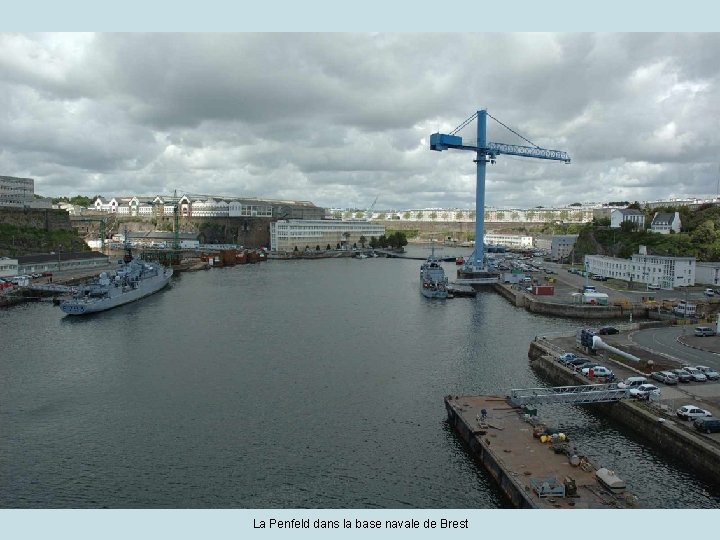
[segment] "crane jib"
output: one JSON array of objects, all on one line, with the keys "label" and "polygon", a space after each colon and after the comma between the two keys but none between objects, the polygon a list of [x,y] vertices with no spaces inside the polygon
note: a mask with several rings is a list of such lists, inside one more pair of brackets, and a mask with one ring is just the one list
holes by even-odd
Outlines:
[{"label": "crane jib", "polygon": [[500,154],[521,156],[562,161],[568,164],[571,160],[569,155],[563,151],[546,149],[535,147],[489,142],[485,148],[481,148],[474,145],[464,145],[460,136],[436,133],[431,135],[430,144],[431,149],[440,151],[452,148],[454,149],[471,150],[488,155],[495,156]]}]

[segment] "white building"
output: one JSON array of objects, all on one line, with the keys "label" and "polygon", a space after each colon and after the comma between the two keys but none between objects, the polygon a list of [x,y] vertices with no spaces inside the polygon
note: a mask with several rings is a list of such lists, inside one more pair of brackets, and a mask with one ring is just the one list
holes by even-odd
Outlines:
[{"label": "white building", "polygon": [[[485,207],[484,212],[484,221],[496,223],[550,223],[554,222],[577,223],[585,223],[593,220],[593,207],[583,205],[583,206],[552,208],[534,208],[530,209]],[[390,210],[372,212],[371,220],[391,220],[433,222],[475,222],[476,213],[474,209],[442,208],[427,208],[423,209]],[[329,215],[338,218],[356,218],[364,216],[364,212],[358,210],[354,211],[334,208],[329,210]]]},{"label": "white building", "polygon": [[184,195],[178,198],[160,196],[150,197],[114,197],[108,200],[98,197],[92,204],[92,209],[109,213],[116,213],[122,216],[173,216],[176,208],[180,217],[268,217],[279,216],[319,218],[324,214],[324,210],[307,201],[294,201],[262,200],[250,198],[198,197]]},{"label": "white building", "polygon": [[329,244],[333,250],[339,245],[344,246],[361,245],[360,238],[365,236],[366,246],[370,241],[372,237],[378,238],[385,234],[385,227],[377,223],[363,220],[280,220],[270,224],[270,251],[286,251],[303,250],[307,247],[314,250],[318,246],[324,250]]},{"label": "white building", "polygon": [[696,258],[692,257],[673,257],[653,255],[648,255],[645,246],[640,246],[640,254],[634,254],[629,260],[597,255],[585,255],[585,268],[588,272],[610,278],[659,286],[664,289],[672,289],[678,287],[695,285]]},{"label": "white building", "polygon": [[486,245],[499,245],[514,248],[518,248],[520,249],[533,247],[533,237],[529,236],[502,234],[496,234],[484,234],[484,241]]},{"label": "white building", "polygon": [[645,223],[645,216],[641,211],[634,209],[613,209],[610,213],[611,228],[619,228],[623,222],[628,221],[637,225],[637,230],[640,231],[644,229]]},{"label": "white building", "polygon": [[695,279],[696,283],[715,286],[720,285],[720,262],[698,262],[696,265],[696,274]]},{"label": "white building", "polygon": [[18,260],[6,257],[0,257],[0,278],[9,277],[18,275]]},{"label": "white building", "polygon": [[656,212],[651,223],[650,230],[657,233],[664,234],[670,234],[670,232],[679,233],[681,229],[681,222],[679,212],[669,213],[664,213]]},{"label": "white building", "polygon": [[579,235],[575,234],[570,235],[561,235],[543,236],[535,238],[535,247],[546,251],[550,254],[550,258],[555,261],[559,261],[564,260],[570,257],[577,239]]}]

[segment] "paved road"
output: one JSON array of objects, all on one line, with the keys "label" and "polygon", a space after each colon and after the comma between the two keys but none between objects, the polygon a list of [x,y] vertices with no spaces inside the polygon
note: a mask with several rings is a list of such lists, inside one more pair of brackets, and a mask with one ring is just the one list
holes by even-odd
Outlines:
[{"label": "paved road", "polygon": [[693,348],[678,342],[678,338],[685,337],[687,342],[691,342],[695,345],[714,349],[720,342],[720,337],[709,337],[692,339],[693,326],[685,327],[667,327],[647,329],[633,333],[631,338],[633,342],[664,356],[669,356],[683,363],[694,365],[707,365],[720,371],[720,356],[713,352]]}]

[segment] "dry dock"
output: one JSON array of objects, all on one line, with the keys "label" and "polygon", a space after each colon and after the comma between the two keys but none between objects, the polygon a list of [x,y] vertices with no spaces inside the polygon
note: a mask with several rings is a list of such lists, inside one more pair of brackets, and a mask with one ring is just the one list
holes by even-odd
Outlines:
[{"label": "dry dock", "polygon": [[[636,498],[628,493],[612,493],[600,485],[596,478],[594,466],[573,447],[571,437],[565,446],[567,452],[556,452],[554,448],[561,446],[542,442],[533,435],[537,426],[530,423],[522,409],[511,407],[502,396],[446,396],[445,401],[449,423],[468,445],[471,451],[495,480],[504,494],[515,507],[548,509],[559,508],[628,508],[636,506]],[[481,413],[482,409],[486,411],[487,417],[483,423]]]}]

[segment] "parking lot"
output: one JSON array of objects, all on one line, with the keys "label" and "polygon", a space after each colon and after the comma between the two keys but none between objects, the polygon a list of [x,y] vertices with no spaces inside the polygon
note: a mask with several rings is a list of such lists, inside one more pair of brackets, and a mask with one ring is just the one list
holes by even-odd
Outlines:
[{"label": "parking lot", "polygon": [[[641,361],[637,364],[603,351],[595,355],[589,355],[582,352],[576,347],[575,337],[556,338],[552,341],[558,351],[570,352],[594,361],[612,370],[616,383],[632,377],[643,376],[647,378],[647,383],[655,385],[660,391],[660,396],[653,396],[645,402],[665,421],[672,421],[685,428],[694,431],[692,422],[677,417],[676,410],[684,405],[694,405],[709,412],[715,417],[720,417],[720,382],[710,380],[703,382],[680,382],[670,385],[651,378],[651,372],[680,368],[685,365],[707,365],[710,359],[715,356],[713,350],[706,350],[699,347],[720,350],[720,337],[698,337],[681,334],[682,329],[669,327],[623,332],[616,335],[602,336],[603,341],[623,351],[638,357]],[[652,340],[660,333],[667,333],[666,339],[674,339],[678,347],[668,352],[670,348],[664,347],[660,351],[642,344]],[[714,433],[706,436],[720,444],[720,433]],[[690,348],[679,340],[681,337],[697,348]],[[644,332],[649,332],[652,336],[649,340],[642,337]],[[592,382],[603,382],[597,378]],[[720,356],[713,361],[720,362]],[[690,352],[698,356],[689,356]],[[590,385],[590,379],[585,377]]]}]

